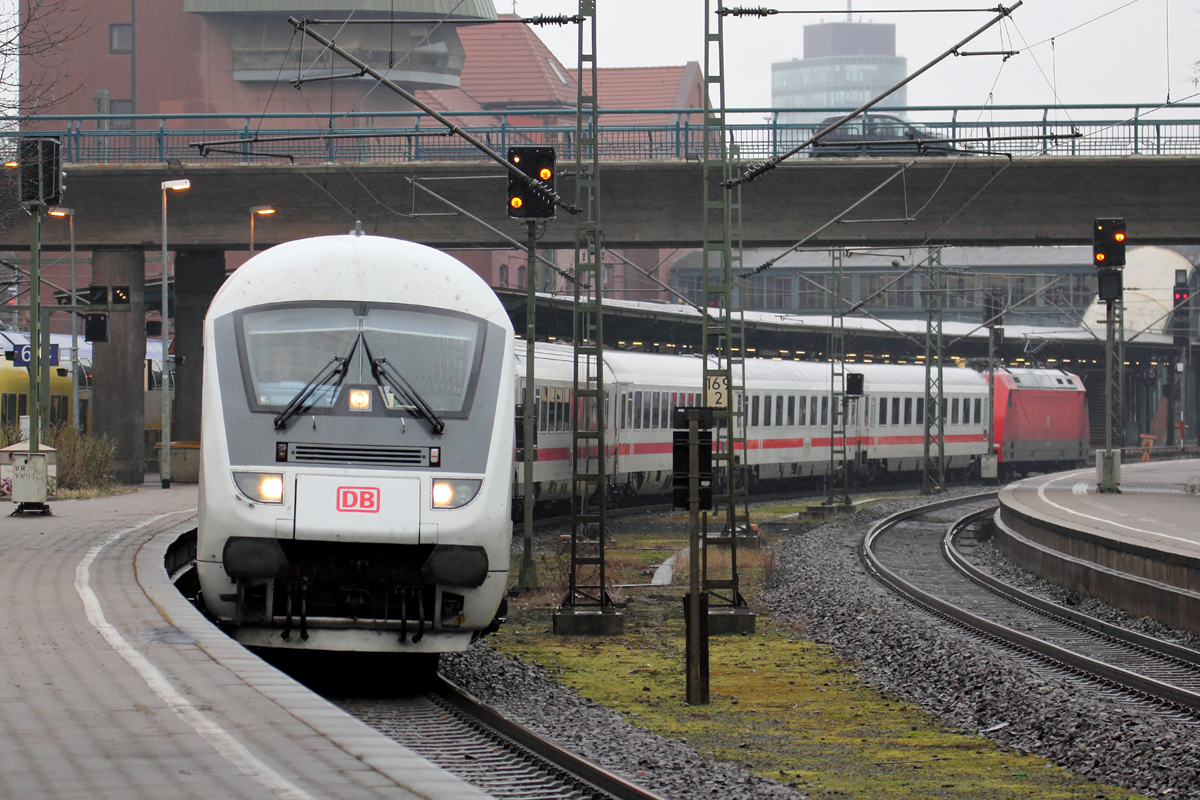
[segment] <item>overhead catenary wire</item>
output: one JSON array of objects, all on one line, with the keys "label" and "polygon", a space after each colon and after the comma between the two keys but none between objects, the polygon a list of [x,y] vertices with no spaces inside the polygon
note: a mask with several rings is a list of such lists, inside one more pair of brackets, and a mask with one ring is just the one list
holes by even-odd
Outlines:
[{"label": "overhead catenary wire", "polygon": [[889,96],[958,51],[964,46],[1006,18],[1023,5],[1024,0],[1018,0],[1010,7],[998,6],[995,17],[950,48],[893,86],[866,103],[853,110],[789,151],[753,165],[742,175],[723,184],[728,188],[752,181],[769,171],[775,169],[778,165],[826,136],[860,114],[881,103]]},{"label": "overhead catenary wire", "polygon": [[[764,17],[776,15],[790,15],[841,14],[844,10],[814,9],[783,10],[760,7],[726,7],[717,12],[724,16],[747,17]],[[959,8],[883,9],[858,9],[857,14],[915,14],[934,13],[938,14],[953,13],[995,13],[1001,10],[1002,6],[995,7]]]},{"label": "overhead catenary wire", "polygon": [[455,123],[385,76],[319,33],[310,29],[305,21],[290,16],[288,22],[302,32],[377,80],[382,85],[399,95],[449,129],[450,133],[459,136],[500,165],[538,196],[574,215],[580,210],[565,201],[541,182],[523,172],[516,166]]}]

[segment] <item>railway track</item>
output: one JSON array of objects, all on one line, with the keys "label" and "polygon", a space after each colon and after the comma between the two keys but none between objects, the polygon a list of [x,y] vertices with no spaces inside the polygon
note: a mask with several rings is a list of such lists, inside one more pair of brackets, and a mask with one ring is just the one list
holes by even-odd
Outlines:
[{"label": "railway track", "polygon": [[864,538],[863,557],[869,570],[886,585],[926,609],[1012,649],[1040,670],[1065,674],[1100,691],[1140,705],[1153,704],[1164,713],[1200,723],[1200,652],[1124,629],[1043,600],[1000,581],[973,566],[965,554],[980,541],[996,504],[994,492],[932,504],[893,515],[874,526]]},{"label": "railway track", "polygon": [[502,800],[657,800],[661,798],[570,753],[476,700],[439,676],[430,690],[420,695],[388,700],[338,700],[345,711],[471,784]]}]

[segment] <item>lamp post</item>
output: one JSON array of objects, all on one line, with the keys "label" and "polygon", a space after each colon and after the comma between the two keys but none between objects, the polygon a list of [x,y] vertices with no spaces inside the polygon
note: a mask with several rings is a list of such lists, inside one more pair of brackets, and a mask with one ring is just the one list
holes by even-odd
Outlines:
[{"label": "lamp post", "polygon": [[249,252],[252,256],[255,251],[255,216],[267,216],[276,213],[276,209],[268,205],[261,205],[249,208],[250,216],[250,241]]},{"label": "lamp post", "polygon": [[169,324],[167,238],[167,190],[180,191],[190,188],[190,181],[186,179],[176,179],[162,182],[162,237],[161,268],[162,292],[161,329],[160,333],[162,365],[161,394],[161,424],[160,469],[161,486],[165,489],[170,488],[170,414],[168,332]]},{"label": "lamp post", "polygon": [[[79,409],[78,386],[79,361],[78,352],[77,311],[71,311],[71,340],[72,364],[71,373],[72,377],[71,396],[71,417],[76,427],[81,425]],[[49,211],[50,217],[68,217],[70,236],[70,264],[71,270],[70,288],[71,306],[77,305],[76,264],[76,255],[74,231],[74,210],[70,208],[56,207]]]}]

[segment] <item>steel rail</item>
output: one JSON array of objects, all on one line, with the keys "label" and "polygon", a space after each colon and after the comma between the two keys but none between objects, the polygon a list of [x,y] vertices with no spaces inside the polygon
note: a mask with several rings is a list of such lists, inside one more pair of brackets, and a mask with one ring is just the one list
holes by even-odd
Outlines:
[{"label": "steel rail", "polygon": [[451,706],[498,734],[568,773],[576,779],[618,800],[661,800],[660,796],[634,784],[551,742],[478,700],[445,678],[439,677],[431,691]]},{"label": "steel rail", "polygon": [[[1005,626],[973,613],[922,589],[885,566],[874,550],[874,544],[881,536],[896,525],[935,510],[976,502],[997,496],[996,491],[938,502],[900,512],[884,519],[872,527],[864,537],[861,555],[866,566],[875,577],[898,593],[965,627],[1052,663],[1195,712],[1200,712],[1200,694],[1119,667]],[[1122,636],[1112,636],[1105,623],[1095,619],[1088,625],[1076,622],[1059,607],[1041,601],[1033,603],[1023,597],[1015,601],[1054,617],[1093,629],[1104,627],[1103,634],[1128,644],[1195,665],[1200,664],[1200,652],[1181,659],[1177,651],[1187,649],[1124,631]],[[993,513],[994,506],[962,516],[949,527],[943,542],[983,516]],[[1008,591],[1023,594],[1012,586]],[[1006,597],[1008,592],[997,592]]]}]

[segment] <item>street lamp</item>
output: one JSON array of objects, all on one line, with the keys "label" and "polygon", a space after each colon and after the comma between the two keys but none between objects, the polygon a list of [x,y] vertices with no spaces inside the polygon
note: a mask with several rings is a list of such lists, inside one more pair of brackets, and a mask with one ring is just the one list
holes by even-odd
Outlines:
[{"label": "street lamp", "polygon": [[[78,386],[79,359],[78,354],[77,311],[71,310],[71,328],[72,376],[71,399],[72,418],[77,429],[81,424],[79,409]],[[70,293],[72,306],[77,305],[76,274],[76,255],[74,231],[74,209],[61,207],[54,207],[48,212],[51,217],[67,217],[69,222],[70,240],[70,260],[71,270]]]},{"label": "street lamp", "polygon": [[161,328],[160,336],[162,365],[160,470],[161,486],[165,489],[170,488],[170,407],[169,384],[168,325],[169,316],[168,297],[167,224],[167,190],[180,191],[190,188],[190,181],[185,179],[162,181],[162,236],[161,269],[162,291]]},{"label": "street lamp", "polygon": [[261,205],[249,208],[250,216],[250,240],[249,253],[253,256],[255,249],[255,216],[267,216],[276,213],[276,209],[268,205]]}]

